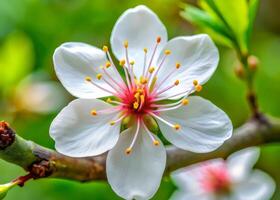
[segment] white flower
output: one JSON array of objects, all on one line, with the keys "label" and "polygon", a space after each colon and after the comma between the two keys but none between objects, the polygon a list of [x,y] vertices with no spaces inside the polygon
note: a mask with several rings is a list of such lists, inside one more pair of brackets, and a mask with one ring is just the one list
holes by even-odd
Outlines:
[{"label": "white flower", "polygon": [[251,147],[237,152],[228,157],[226,161],[222,159],[215,159],[207,161],[175,171],[171,176],[179,188],[171,197],[172,200],[269,200],[271,197],[275,189],[275,184],[271,177],[259,170],[252,170],[252,168],[258,159],[259,155],[259,148],[255,147]]},{"label": "white flower", "polygon": [[[63,154],[76,157],[93,156],[109,151],[107,159],[107,177],[114,191],[120,196],[127,199],[148,199],[152,197],[159,186],[166,165],[166,154],[164,146],[156,135],[151,132],[149,124],[156,121],[164,136],[172,143],[180,148],[196,152],[209,152],[220,146],[232,133],[232,125],[230,120],[224,112],[208,101],[200,97],[186,97],[192,93],[202,89],[201,84],[205,83],[215,71],[219,58],[217,49],[209,37],[204,35],[177,37],[168,42],[166,29],[159,19],[151,10],[144,6],[138,6],[126,11],[117,21],[112,31],[111,40],[112,51],[118,59],[126,77],[124,81],[112,60],[107,46],[103,46],[103,51],[95,47],[81,43],[66,43],[57,48],[54,54],[54,63],[57,76],[68,91],[78,98],[65,107],[52,123],[50,133],[56,144],[56,149]],[[174,103],[166,103],[165,99],[175,99]],[[113,96],[104,101],[97,98]],[[121,127],[129,127],[120,134]]]}]

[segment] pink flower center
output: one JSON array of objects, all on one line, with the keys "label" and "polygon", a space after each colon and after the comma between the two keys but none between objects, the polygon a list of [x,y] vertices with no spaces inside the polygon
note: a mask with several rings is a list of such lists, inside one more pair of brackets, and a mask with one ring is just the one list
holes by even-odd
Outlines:
[{"label": "pink flower center", "polygon": [[215,166],[207,165],[203,170],[202,174],[203,174],[201,181],[201,184],[203,188],[206,192],[209,192],[217,194],[226,194],[230,192],[231,184],[230,178],[228,173],[227,168],[225,163],[221,164],[223,165]]},{"label": "pink flower center", "polygon": [[[186,91],[175,93],[172,95],[162,97],[162,95],[180,84],[180,79],[167,85],[162,83],[168,82],[181,66],[180,62],[176,64],[171,72],[165,75],[161,80],[157,82],[159,72],[168,56],[172,53],[167,48],[164,52],[164,55],[161,61],[157,67],[152,66],[161,38],[158,37],[154,48],[151,52],[149,60],[147,55],[148,49],[144,48],[144,53],[143,57],[144,61],[143,71],[141,76],[137,78],[133,70],[135,62],[129,59],[128,45],[128,41],[124,41],[124,51],[125,59],[120,60],[119,64],[122,68],[125,75],[125,79],[122,78],[118,72],[116,66],[113,62],[107,46],[103,46],[103,51],[107,54],[108,60],[105,64],[105,66],[101,66],[102,73],[97,73],[95,82],[90,76],[84,78],[87,82],[102,90],[115,96],[117,100],[107,99],[107,102],[116,105],[115,109],[105,110],[98,110],[92,109],[91,113],[93,116],[103,112],[119,112],[118,119],[114,119],[110,122],[111,126],[121,122],[124,118],[129,117],[136,119],[137,125],[137,129],[133,140],[131,144],[127,149],[126,153],[129,154],[134,144],[140,129],[140,125],[145,128],[155,145],[160,144],[155,139],[144,122],[143,117],[146,115],[155,118],[172,127],[176,130],[180,130],[181,126],[178,124],[174,124],[160,117],[160,112],[179,108],[180,106],[188,104],[188,99],[182,98],[174,103],[166,103],[164,104],[160,101],[170,98],[181,96],[186,96],[193,91],[200,91],[202,87],[197,80],[194,80],[192,89],[186,89]],[[108,70],[114,70],[114,76],[109,73]],[[104,81],[102,85],[98,81]],[[110,87],[104,87],[104,83]]]}]

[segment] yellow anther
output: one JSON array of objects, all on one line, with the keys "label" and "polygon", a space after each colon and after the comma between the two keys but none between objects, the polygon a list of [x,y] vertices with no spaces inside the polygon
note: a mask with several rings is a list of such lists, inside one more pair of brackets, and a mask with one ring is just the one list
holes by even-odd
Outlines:
[{"label": "yellow anther", "polygon": [[128,156],[132,151],[132,148],[127,148],[125,151],[125,152]]},{"label": "yellow anther", "polygon": [[150,67],[149,69],[149,73],[153,73],[155,69],[154,67]]},{"label": "yellow anther", "polygon": [[124,66],[126,62],[125,61],[124,59],[123,59],[119,61],[120,66]]},{"label": "yellow anther", "polygon": [[112,126],[115,125],[116,122],[114,121],[110,121],[110,125]]},{"label": "yellow anther", "polygon": [[141,84],[146,84],[148,82],[147,78],[146,78],[142,76],[141,75],[140,80]]},{"label": "yellow anther", "polygon": [[197,80],[193,80],[193,85],[196,86],[198,85],[198,81]]},{"label": "yellow anther", "polygon": [[145,96],[144,95],[140,95],[140,102],[143,103],[144,103],[145,99]]},{"label": "yellow anther", "polygon": [[108,46],[103,45],[105,46],[103,46],[103,51],[106,52],[108,52]]},{"label": "yellow anther", "polygon": [[147,48],[142,49],[144,50],[144,53],[147,53],[148,49],[147,51]]},{"label": "yellow anther", "polygon": [[99,81],[102,77],[102,73],[101,75],[100,73],[96,75],[96,77]]},{"label": "yellow anther", "polygon": [[112,102],[111,98],[107,98],[106,102],[109,103],[111,103]]},{"label": "yellow anther", "polygon": [[179,124],[175,124],[174,127],[175,130],[179,130],[181,127]]},{"label": "yellow anther", "polygon": [[189,104],[189,100],[187,99],[183,99],[182,101],[182,105],[188,105]]},{"label": "yellow anther", "polygon": [[88,76],[86,78],[85,76],[85,81],[90,82],[92,81],[92,78]]},{"label": "yellow anther", "polygon": [[133,108],[136,109],[138,109],[139,105],[139,103],[138,102],[134,102],[133,104]]},{"label": "yellow anther", "polygon": [[157,37],[157,43],[160,43],[161,41],[161,37],[159,37],[161,36]]},{"label": "yellow anther", "polygon": [[165,50],[164,53],[166,55],[170,55],[171,53],[171,51],[169,50]]},{"label": "yellow anther", "polygon": [[133,59],[131,62],[130,60],[130,65],[134,65],[135,63],[135,61]]},{"label": "yellow anther", "polygon": [[128,42],[129,41],[125,40],[123,45],[124,45],[125,48],[128,48]]},{"label": "yellow anther", "polygon": [[107,69],[108,68],[112,65],[111,64],[108,60],[105,65]]},{"label": "yellow anther", "polygon": [[176,69],[178,69],[182,66],[181,65],[180,63],[176,63]]},{"label": "yellow anther", "polygon": [[97,115],[97,111],[94,109],[92,110],[91,111],[91,115],[96,116]]},{"label": "yellow anther", "polygon": [[199,92],[202,90],[202,85],[196,85],[195,88],[196,91]]},{"label": "yellow anther", "polygon": [[181,82],[178,80],[177,79],[174,83],[175,86],[176,84],[176,86]]},{"label": "yellow anther", "polygon": [[160,144],[158,140],[154,140],[153,143],[156,147],[157,146]]}]

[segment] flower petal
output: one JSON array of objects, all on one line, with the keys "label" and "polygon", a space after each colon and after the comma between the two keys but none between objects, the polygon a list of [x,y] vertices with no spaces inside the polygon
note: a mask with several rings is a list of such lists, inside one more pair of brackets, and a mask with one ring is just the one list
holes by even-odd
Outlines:
[{"label": "flower petal", "polygon": [[148,49],[147,58],[150,59],[153,50],[156,44],[157,37],[161,37],[161,42],[158,47],[158,50],[155,56],[156,59],[160,52],[167,41],[167,32],[165,27],[155,13],[145,6],[141,5],[134,8],[129,9],[124,12],[117,21],[113,29],[111,36],[111,42],[112,50],[115,55],[118,59],[125,59],[125,49],[123,45],[124,41],[128,41],[129,60],[135,60],[134,72],[138,78],[141,74],[143,69],[144,59],[144,53],[143,49],[146,48]]},{"label": "flower petal", "polygon": [[[166,97],[180,93],[188,90],[192,90],[193,86],[193,81],[197,80],[199,84],[203,84],[208,81],[216,69],[218,64],[219,58],[219,54],[217,49],[215,45],[208,35],[204,34],[198,34],[200,35],[191,36],[177,37],[169,41],[165,46],[163,50],[167,49],[171,50],[171,54],[167,57],[158,74],[158,80],[157,82],[160,90],[164,88],[173,84],[176,80],[180,81],[179,85],[161,94],[159,97]],[[176,63],[180,63],[181,67],[171,76],[165,81],[163,81],[168,74],[172,71],[176,69]],[[157,63],[160,63],[164,55],[164,51],[162,51]],[[182,95],[172,98],[174,99],[184,96]]]},{"label": "flower petal", "polygon": [[270,176],[263,172],[259,170],[254,170],[251,175],[251,176],[246,179],[243,183],[239,184],[235,190],[235,198],[233,199],[244,200],[270,200],[275,190],[275,183],[273,179]]},{"label": "flower petal", "polygon": [[[94,79],[100,70],[99,66],[106,64],[106,57],[105,53],[101,50],[95,47],[82,43],[70,42],[72,43],[65,43],[56,49],[53,57],[54,65],[57,76],[65,88],[73,95],[80,98],[97,98],[106,96],[110,96],[111,94],[85,81],[85,78],[88,76]],[[102,81],[99,81],[98,84],[107,89],[110,89],[110,87]]]},{"label": "flower petal", "polygon": [[125,155],[125,150],[130,144],[135,133],[135,128],[130,128],[121,133],[119,140],[115,147],[108,153],[107,162],[107,174],[108,180],[111,186],[116,193],[120,196],[126,199],[149,199],[154,195],[158,188],[165,168],[166,160],[166,154],[164,146],[161,142],[158,146],[153,145],[152,141],[145,130],[141,128],[136,142],[134,146],[130,155]]},{"label": "flower petal", "polygon": [[219,158],[218,159],[214,159],[195,164],[192,165],[181,169],[177,170],[171,174],[171,176],[175,183],[178,187],[178,191],[173,194],[171,200],[184,199],[188,200],[199,199],[207,200],[209,199],[213,199],[214,197],[208,192],[203,188],[203,182],[205,178],[205,174],[204,172],[207,166],[208,167],[214,167],[212,168],[220,167],[224,165],[224,160]]},{"label": "flower petal", "polygon": [[161,112],[160,116],[171,123],[175,124],[179,124],[181,127],[178,131],[159,120],[157,121],[162,132],[165,137],[172,143],[176,146],[183,149],[199,153],[212,151],[219,147],[226,140],[231,137],[232,133],[232,124],[229,118],[224,112],[209,101],[197,96],[195,97],[189,97],[189,104],[186,106],[181,106],[180,108],[173,110]]},{"label": "flower petal", "polygon": [[209,194],[198,194],[188,193],[184,191],[175,191],[172,195],[170,199],[171,200],[214,200],[214,199],[213,195]]},{"label": "flower petal", "polygon": [[[54,120],[51,125],[50,129],[50,133],[51,137],[56,141],[55,146],[58,151],[63,154],[74,157],[82,157],[98,155],[103,153],[111,149],[116,143],[118,139],[120,130],[120,123],[117,123],[113,126],[108,123],[117,118],[118,112],[114,110],[112,105],[106,103],[100,100],[76,99],[63,109]],[[91,113],[92,109],[96,109],[97,115],[92,117]],[[111,109],[108,113],[99,113],[100,110]]]},{"label": "flower petal", "polygon": [[251,147],[244,149],[234,153],[235,154],[230,155],[227,160],[227,164],[229,171],[230,175],[232,179],[233,180],[238,183],[240,181],[247,179],[247,178],[250,174],[253,167],[259,158],[260,150],[258,147]]}]

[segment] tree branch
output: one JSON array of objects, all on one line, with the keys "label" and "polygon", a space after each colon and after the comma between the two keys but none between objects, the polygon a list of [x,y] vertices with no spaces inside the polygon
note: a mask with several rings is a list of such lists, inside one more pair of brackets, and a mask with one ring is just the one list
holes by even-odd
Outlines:
[{"label": "tree branch", "polygon": [[[14,131],[3,121],[0,126],[0,158],[23,168],[30,173],[31,173],[33,178],[51,177],[56,178],[69,179],[83,182],[95,180],[106,180],[106,154],[98,156],[85,158],[72,158],[61,154],[55,151],[43,147],[30,141],[27,141],[14,133]],[[280,119],[271,119],[265,120],[270,123],[262,123],[262,121],[256,120],[251,120],[235,130],[232,138],[227,141],[217,150],[209,153],[201,154],[194,153],[187,151],[181,150],[173,146],[167,146],[167,159],[166,174],[167,174],[176,169],[202,161],[220,157],[225,158],[232,153],[238,150],[251,146],[261,145],[276,142],[280,142]]]}]

